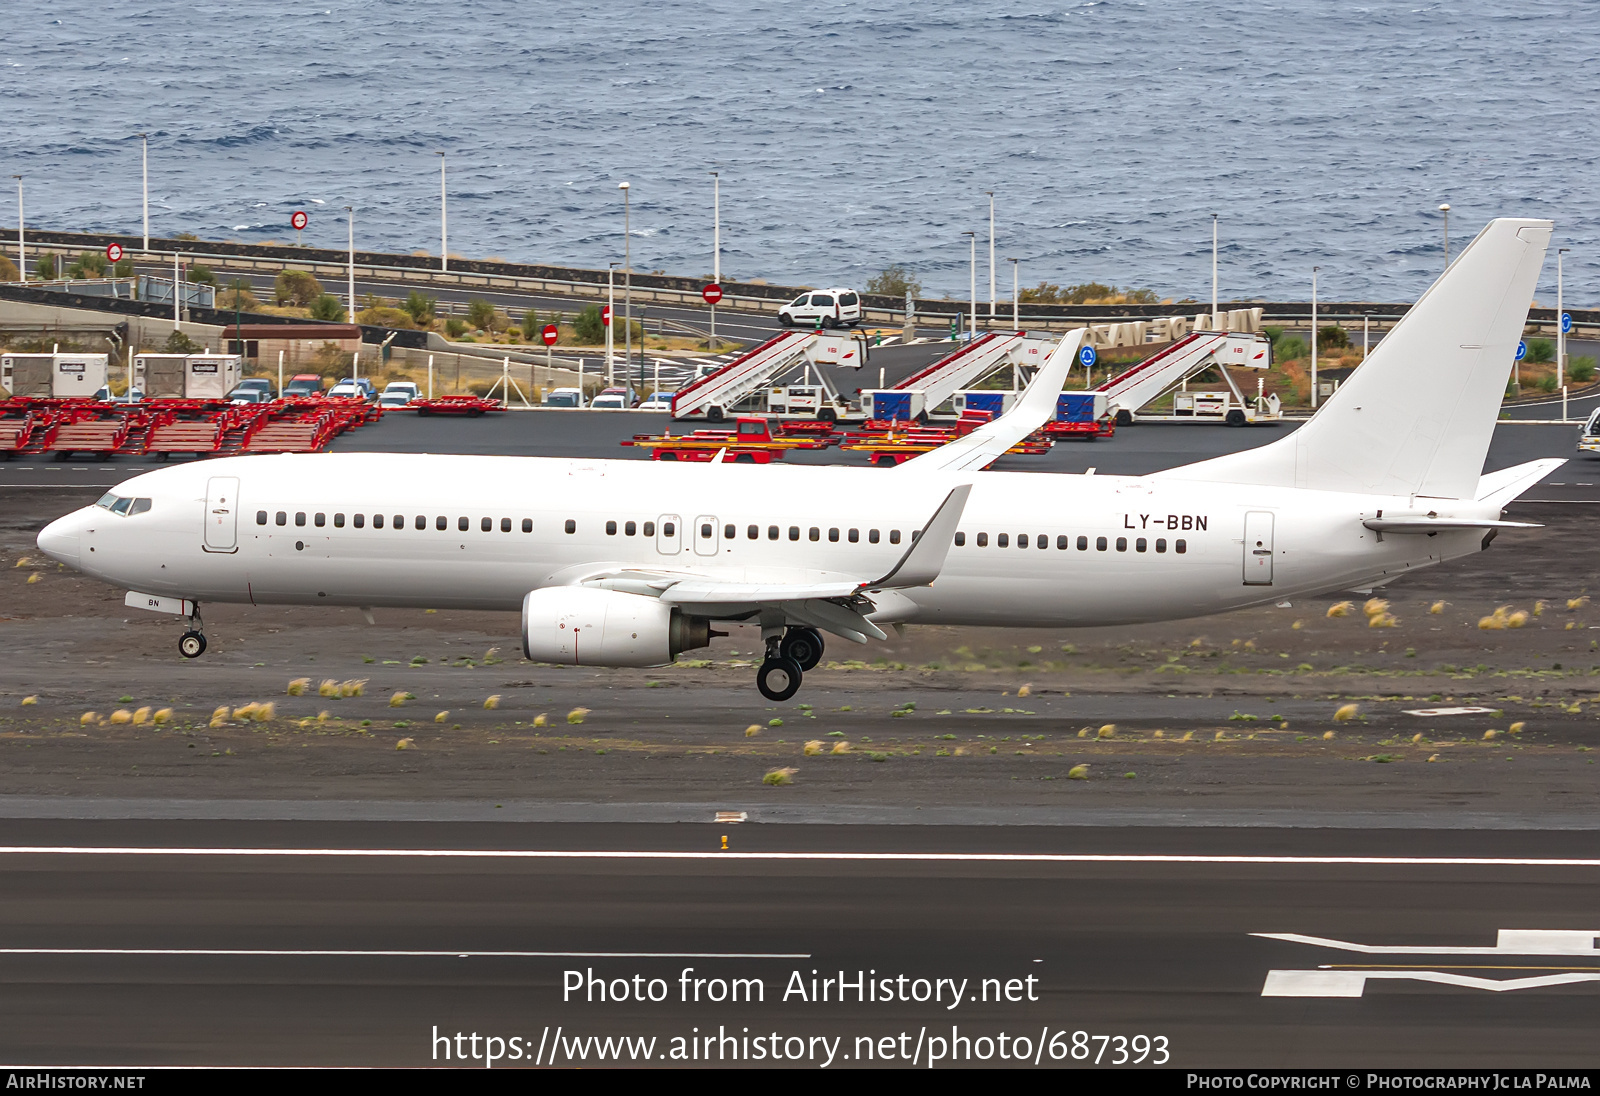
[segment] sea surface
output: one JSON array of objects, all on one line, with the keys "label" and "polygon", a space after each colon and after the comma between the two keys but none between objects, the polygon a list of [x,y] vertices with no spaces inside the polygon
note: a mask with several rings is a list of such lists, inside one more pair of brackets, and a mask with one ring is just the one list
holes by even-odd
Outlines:
[{"label": "sea surface", "polygon": [[[1008,298],[1015,257],[1023,284],[1099,281],[1179,297],[1210,297],[1212,214],[1219,216],[1221,296],[1307,299],[1315,266],[1324,299],[1411,300],[1442,270],[1446,203],[1453,251],[1497,214],[1551,216],[1567,255],[1567,302],[1600,305],[1600,208],[1595,149],[1600,107],[1600,4],[1542,0],[1399,3],[1098,0],[1094,2],[611,0],[596,5],[498,0],[284,0],[269,4],[100,0],[7,0],[0,49],[0,175],[24,175],[27,223],[44,228],[139,231],[141,132],[148,133],[151,233],[292,242],[291,212],[308,210],[307,244],[344,247],[350,205],[359,248],[439,253],[440,152],[447,153],[450,251],[469,256],[601,267],[624,258],[623,180],[631,183],[628,249],[634,269],[700,276],[712,273],[712,174],[720,172],[723,278],[856,285],[891,262],[909,265],[931,295],[968,295],[970,231],[974,231],[980,299],[989,297],[989,190],[994,194],[998,296]],[[1538,292],[1555,303],[1553,255]]]}]

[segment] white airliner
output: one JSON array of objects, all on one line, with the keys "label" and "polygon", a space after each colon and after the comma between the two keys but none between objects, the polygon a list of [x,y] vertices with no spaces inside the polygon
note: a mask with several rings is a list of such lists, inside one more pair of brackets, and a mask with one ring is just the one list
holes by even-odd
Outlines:
[{"label": "white airliner", "polygon": [[147,472],[42,530],[37,545],[53,559],[129,591],[127,604],[190,618],[179,649],[191,658],[205,651],[199,605],[209,601],[266,604],[521,609],[524,651],[532,661],[603,666],[653,666],[710,642],[716,622],[759,622],[767,649],[756,684],[773,701],[790,698],[822,654],[822,632],[863,644],[898,623],[1084,627],[1194,617],[1298,596],[1376,588],[1408,572],[1481,550],[1503,526],[1502,508],[1562,462],[1545,459],[1484,476],[1480,473],[1552,227],[1547,220],[1492,221],[1335,395],[1299,431],[1256,449],[1142,477],[987,472],[983,468],[1048,416],[1085,332],[1069,333],[1012,412],[965,438],[894,469],[503,457],[360,454],[242,456]]}]

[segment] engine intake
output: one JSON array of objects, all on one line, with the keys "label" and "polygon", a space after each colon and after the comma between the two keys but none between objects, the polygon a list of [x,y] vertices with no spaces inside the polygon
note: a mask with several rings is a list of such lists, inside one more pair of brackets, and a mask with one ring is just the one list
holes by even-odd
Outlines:
[{"label": "engine intake", "polygon": [[533,590],[525,598],[523,608],[524,655],[530,660],[568,665],[646,667],[671,663],[681,651],[708,646],[712,634],[708,618],[688,616],[652,597],[588,587],[572,586]]}]

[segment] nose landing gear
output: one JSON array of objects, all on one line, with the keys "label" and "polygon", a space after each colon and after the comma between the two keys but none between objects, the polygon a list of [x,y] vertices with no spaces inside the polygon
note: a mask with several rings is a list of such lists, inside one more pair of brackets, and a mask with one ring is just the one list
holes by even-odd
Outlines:
[{"label": "nose landing gear", "polygon": [[784,701],[794,696],[802,684],[803,673],[815,667],[820,661],[823,650],[823,640],[816,630],[808,627],[791,627],[780,634],[775,628],[766,638],[766,656],[757,673],[757,687],[765,698],[775,701]]},{"label": "nose landing gear", "polygon": [[186,658],[196,658],[203,654],[207,647],[207,642],[202,630],[203,626],[199,613],[198,605],[189,620],[189,629],[180,638],[178,645],[180,653]]}]

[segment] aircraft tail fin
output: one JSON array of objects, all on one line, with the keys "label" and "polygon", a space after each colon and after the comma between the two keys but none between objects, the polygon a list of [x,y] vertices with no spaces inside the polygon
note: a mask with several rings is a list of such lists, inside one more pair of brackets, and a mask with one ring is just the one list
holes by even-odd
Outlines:
[{"label": "aircraft tail fin", "polygon": [[1307,424],[1285,438],[1262,447],[1170,470],[1164,477],[1354,492],[1470,499],[1478,494],[1480,475],[1552,229],[1549,220],[1502,218],[1491,221]]}]

